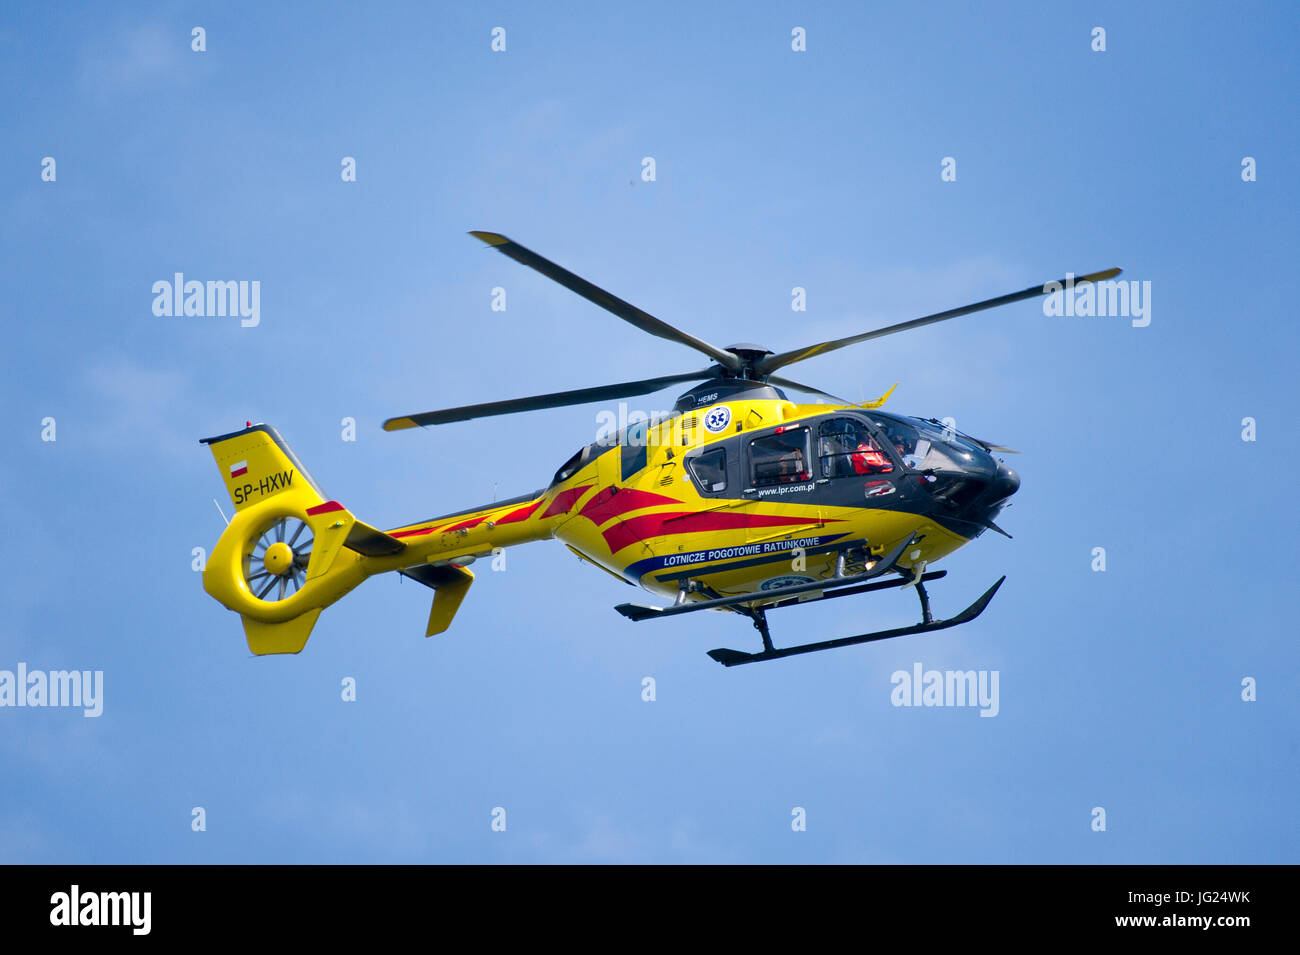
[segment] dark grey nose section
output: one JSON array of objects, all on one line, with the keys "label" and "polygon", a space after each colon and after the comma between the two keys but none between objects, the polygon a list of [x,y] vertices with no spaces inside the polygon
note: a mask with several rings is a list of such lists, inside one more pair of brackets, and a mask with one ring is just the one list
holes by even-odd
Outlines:
[{"label": "dark grey nose section", "polygon": [[1008,498],[1017,492],[1020,486],[1020,478],[1016,471],[1012,469],[1002,462],[998,462],[996,473],[991,483],[992,491],[991,497],[995,500]]}]

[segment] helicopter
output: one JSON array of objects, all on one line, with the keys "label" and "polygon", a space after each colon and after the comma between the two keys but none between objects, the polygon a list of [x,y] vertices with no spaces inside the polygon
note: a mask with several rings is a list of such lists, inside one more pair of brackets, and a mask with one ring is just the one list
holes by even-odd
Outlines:
[{"label": "helicopter", "polygon": [[[787,366],[834,350],[1118,275],[1118,268],[1068,278],[854,335],[777,353],[754,343],[717,347],[649,314],[501,234],[474,230],[470,235],[647,333],[686,346],[712,359],[706,367],[682,373],[389,418],[382,428],[394,431],[643,395],[692,382],[667,415],[639,418],[584,445],[537,491],[386,530],[368,525],[322,491],[275,428],[262,423],[206,439],[236,511],[205,564],[205,591],[240,617],[253,654],[300,653],[322,611],[371,576],[393,571],[434,591],[425,636],[446,632],[474,580],[471,564],[528,541],[557,539],[584,561],[661,598],[662,606],[623,602],[613,609],[639,623],[714,609],[745,617],[759,633],[761,650],[713,649],[707,655],[727,668],[954,627],[978,618],[1006,579],[1002,576],[965,609],[949,618],[935,618],[926,585],[948,574],[931,566],[988,530],[1010,537],[995,521],[1020,486],[1019,475],[995,455],[1015,451],[956,430],[952,423],[881,411],[897,384],[877,400],[854,403],[776,374]],[[912,588],[919,598],[921,621],[910,626],[784,647],[774,645],[767,617],[771,611],[894,588]]]}]

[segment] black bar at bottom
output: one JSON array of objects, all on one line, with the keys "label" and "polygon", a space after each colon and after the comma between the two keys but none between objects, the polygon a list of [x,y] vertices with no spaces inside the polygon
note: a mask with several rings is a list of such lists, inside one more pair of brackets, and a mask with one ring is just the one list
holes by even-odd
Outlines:
[{"label": "black bar at bottom", "polygon": [[[132,942],[141,937],[131,925],[59,925],[59,897],[70,893],[135,892],[149,892],[148,937],[168,941],[192,938],[270,941],[291,940],[296,948],[318,940],[334,947],[345,939],[374,940],[410,930],[441,934],[476,928],[500,941],[514,932],[530,937],[594,938],[607,928],[629,927],[637,912],[654,920],[656,931],[700,930],[698,895],[644,898],[628,909],[637,873],[614,879],[574,867],[547,874],[547,892],[538,892],[536,872],[468,866],[441,873],[417,866],[369,866],[359,871],[337,866],[167,866],[0,866],[0,919],[7,943],[35,938],[44,943]],[[962,866],[853,866],[851,872],[829,874],[852,880],[839,890],[854,900],[836,921],[862,938],[907,938],[918,950],[948,940],[979,948],[982,940],[1129,936],[1136,941],[1210,939],[1222,951],[1266,928],[1275,939],[1292,919],[1294,867],[1206,866]],[[744,917],[713,927],[733,942],[772,931],[771,918]],[[747,895],[770,884],[771,872],[729,865],[729,891]],[[680,888],[706,890],[715,877],[683,871],[674,874]],[[808,930],[819,919],[789,916],[783,919],[792,931]]]}]

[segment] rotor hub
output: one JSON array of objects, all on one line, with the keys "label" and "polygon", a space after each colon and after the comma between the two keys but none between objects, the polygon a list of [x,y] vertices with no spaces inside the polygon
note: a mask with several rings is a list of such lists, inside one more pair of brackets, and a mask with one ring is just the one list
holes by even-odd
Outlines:
[{"label": "rotor hub", "polygon": [[775,353],[763,346],[749,343],[738,343],[728,347],[726,350],[740,359],[741,368],[733,370],[728,369],[724,374],[725,377],[735,377],[749,379],[763,380],[767,376],[760,376],[757,372],[758,365],[765,357]]},{"label": "rotor hub", "polygon": [[263,561],[264,565],[268,571],[275,575],[282,576],[289,574],[293,567],[295,558],[294,550],[286,543],[281,541],[272,544],[267,548]]}]

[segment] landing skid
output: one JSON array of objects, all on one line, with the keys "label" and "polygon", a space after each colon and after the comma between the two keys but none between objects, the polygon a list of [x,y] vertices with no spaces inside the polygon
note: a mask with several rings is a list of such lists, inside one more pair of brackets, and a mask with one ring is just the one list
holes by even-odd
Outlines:
[{"label": "landing skid", "polygon": [[[1004,575],[973,603],[960,613],[948,619],[934,620],[930,611],[928,597],[922,580],[917,580],[915,584],[922,607],[923,621],[916,625],[785,648],[775,648],[772,643],[764,609],[760,607],[748,612],[762,638],[764,649],[759,653],[750,653],[724,648],[710,650],[708,656],[727,667],[871,642],[912,634],[942,630],[972,621],[981,614],[1005,580]],[[899,583],[904,587],[908,582]]]},{"label": "landing skid", "polygon": [[[709,651],[709,657],[728,667],[949,628],[972,621],[981,614],[1006,579],[1002,576],[970,606],[950,619],[934,620],[925,583],[946,576],[946,571],[926,572],[923,562],[909,572],[896,568],[897,562],[916,536],[910,533],[905,540],[861,574],[845,574],[845,551],[838,554],[834,576],[828,579],[778,588],[772,590],[723,597],[706,588],[684,581],[676,604],[666,609],[635,604],[620,604],[614,609],[634,622],[714,609],[726,609],[749,617],[762,638],[763,650],[757,654],[722,648]],[[776,648],[772,642],[766,615],[772,609],[886,589],[915,586],[921,608],[922,622],[911,626],[785,648]],[[901,575],[900,579],[868,583],[892,570]],[[691,593],[701,593],[712,598],[690,603],[686,597]]]}]

